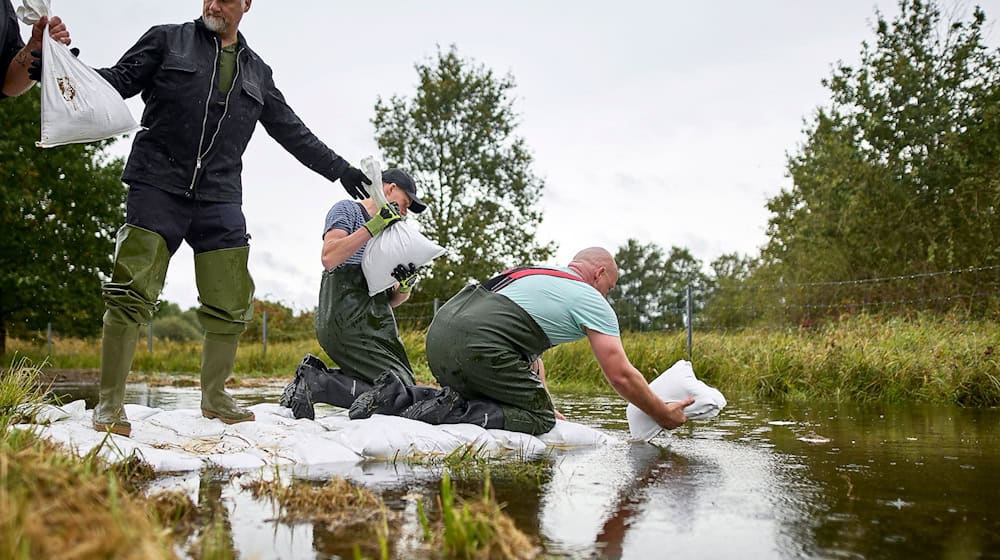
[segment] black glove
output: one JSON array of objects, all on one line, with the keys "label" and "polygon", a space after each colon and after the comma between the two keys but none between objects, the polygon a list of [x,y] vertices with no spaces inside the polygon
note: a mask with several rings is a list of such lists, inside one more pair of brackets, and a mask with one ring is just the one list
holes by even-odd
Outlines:
[{"label": "black glove", "polygon": [[371,180],[359,169],[349,165],[340,178],[342,185],[349,194],[356,199],[363,199],[368,198],[368,194],[363,187],[362,183],[366,185],[371,185]]},{"label": "black glove", "polygon": [[[27,72],[30,79],[37,82],[41,80],[42,60],[42,50],[34,50],[30,52],[33,58]],[[74,47],[70,49],[71,54],[76,57],[79,55],[80,50]]]},{"label": "black glove", "polygon": [[414,265],[414,262],[407,265],[401,264],[397,265],[390,274],[395,279],[399,282],[399,291],[402,293],[410,292],[416,283],[416,277],[419,272],[419,268]]}]

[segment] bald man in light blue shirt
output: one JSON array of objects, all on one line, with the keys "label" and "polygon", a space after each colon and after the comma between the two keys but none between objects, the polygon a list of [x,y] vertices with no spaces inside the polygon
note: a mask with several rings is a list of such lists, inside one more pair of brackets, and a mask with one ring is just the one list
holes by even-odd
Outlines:
[{"label": "bald man in light blue shirt", "polygon": [[407,388],[389,376],[381,377],[374,388],[357,399],[349,412],[352,418],[363,418],[375,413],[394,414],[435,424],[475,423],[487,428],[498,428],[534,434],[546,433],[555,425],[556,413],[545,385],[541,355],[547,348],[586,337],[603,372],[611,385],[621,396],[656,420],[663,428],[674,429],[687,421],[683,409],[695,400],[665,403],[652,392],[644,377],[629,361],[622,346],[617,318],[605,298],[618,280],[618,267],[607,250],[595,247],[581,250],[565,268],[525,267],[509,270],[480,285],[468,285],[438,311],[427,333],[426,356],[431,372],[444,389],[438,395],[411,402]]}]

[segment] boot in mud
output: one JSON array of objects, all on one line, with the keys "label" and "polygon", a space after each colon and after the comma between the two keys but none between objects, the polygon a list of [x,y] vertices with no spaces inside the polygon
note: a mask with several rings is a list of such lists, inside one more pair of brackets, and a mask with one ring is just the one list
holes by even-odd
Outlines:
[{"label": "boot in mud", "polygon": [[435,425],[467,423],[477,425],[486,429],[502,429],[504,425],[504,415],[501,406],[496,402],[485,400],[472,400],[466,399],[449,387],[444,387],[437,396],[414,404],[402,412],[401,416]]},{"label": "boot in mud", "polygon": [[405,385],[393,371],[386,371],[376,380],[372,389],[359,395],[350,406],[349,415],[350,419],[361,419],[370,418],[373,414],[396,415],[415,403],[435,397],[441,390],[434,387]]}]

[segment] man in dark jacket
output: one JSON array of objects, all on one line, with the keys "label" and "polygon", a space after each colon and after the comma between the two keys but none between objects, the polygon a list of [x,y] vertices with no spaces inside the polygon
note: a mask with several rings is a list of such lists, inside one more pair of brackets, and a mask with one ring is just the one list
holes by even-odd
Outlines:
[{"label": "man in dark jacket", "polygon": [[70,45],[70,35],[65,26],[58,17],[53,17],[50,21],[43,17],[33,25],[31,37],[27,46],[21,39],[14,7],[9,0],[2,0],[2,18],[0,18],[0,99],[17,96],[27,91],[34,82],[28,75],[32,60],[31,51],[40,51],[42,47],[42,38],[47,24],[52,38],[65,44]]},{"label": "man in dark jacket", "polygon": [[292,111],[273,82],[271,69],[248,45],[238,28],[243,15],[250,9],[251,0],[204,0],[203,17],[191,23],[154,26],[112,67],[97,71],[126,98],[141,94],[145,104],[142,120],[143,130],[137,133],[122,178],[129,186],[125,224],[118,233],[112,277],[102,288],[107,310],[104,323],[99,404],[94,408],[94,429],[130,436],[131,427],[123,411],[124,386],[133,358],[140,326],[151,320],[165,278],[168,262],[183,240],[193,248],[200,307],[197,315],[205,333],[201,374],[203,416],[233,423],[254,420],[254,414],[238,406],[223,387],[232,372],[239,338],[251,318],[254,285],[247,269],[249,238],[242,209],[241,158],[258,122],[275,140],[306,166],[334,182],[337,178],[355,199],[364,196],[363,183],[370,183],[363,173],[323,144]]}]

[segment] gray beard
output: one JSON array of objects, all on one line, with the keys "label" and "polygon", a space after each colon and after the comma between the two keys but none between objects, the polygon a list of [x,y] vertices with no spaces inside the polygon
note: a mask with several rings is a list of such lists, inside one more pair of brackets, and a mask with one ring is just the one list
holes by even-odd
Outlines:
[{"label": "gray beard", "polygon": [[222,18],[206,15],[208,14],[203,14],[203,20],[207,28],[211,31],[218,34],[226,32],[228,28],[226,21]]}]

